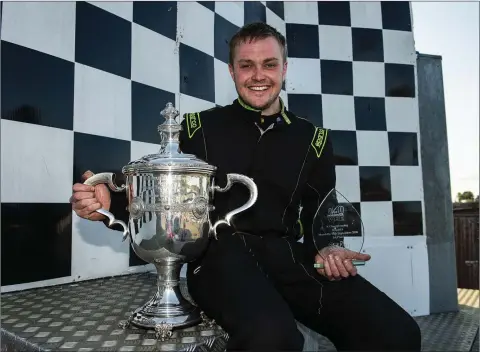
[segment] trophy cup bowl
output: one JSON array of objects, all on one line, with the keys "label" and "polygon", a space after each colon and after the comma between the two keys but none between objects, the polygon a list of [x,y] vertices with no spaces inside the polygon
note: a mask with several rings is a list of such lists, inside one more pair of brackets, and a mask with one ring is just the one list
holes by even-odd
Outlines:
[{"label": "trophy cup bowl", "polygon": [[[220,224],[229,226],[233,216],[251,207],[257,200],[257,188],[253,180],[246,176],[238,174],[227,174],[227,185],[222,188],[214,184],[216,167],[205,162],[190,154],[183,154],[179,147],[179,134],[183,127],[175,119],[180,113],[169,103],[161,113],[166,121],[157,127],[161,137],[159,153],[145,156],[124,166],[122,172],[125,177],[125,184],[119,187],[114,183],[114,173],[99,173],[87,179],[84,183],[93,186],[104,182],[112,192],[125,192],[128,202],[129,219],[127,224],[115,218],[114,214],[102,209],[96,210],[108,218],[110,227],[117,224],[123,227],[123,240],[128,238],[135,253],[143,260],[154,265],[157,272],[157,291],[151,299],[133,312],[131,316],[121,325],[125,328],[131,324],[138,327],[155,330],[157,338],[164,340],[171,336],[173,330],[193,326],[208,320],[197,306],[193,304],[184,297],[179,287],[180,271],[183,265],[198,258],[204,253],[211,238],[217,238],[217,228]],[[210,220],[210,213],[213,209],[212,203],[215,192],[227,192],[235,182],[244,184],[250,190],[250,198],[244,205],[227,213],[224,218],[212,224]]]}]

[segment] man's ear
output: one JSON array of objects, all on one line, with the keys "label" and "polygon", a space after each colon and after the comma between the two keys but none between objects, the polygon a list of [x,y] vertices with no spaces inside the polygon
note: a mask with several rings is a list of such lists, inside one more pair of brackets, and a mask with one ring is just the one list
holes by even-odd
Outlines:
[{"label": "man's ear", "polygon": [[288,63],[286,60],[285,63],[283,65],[282,77],[283,81],[285,81],[287,73]]},{"label": "man's ear", "polygon": [[230,74],[232,79],[234,79],[234,70],[233,65],[229,63],[228,66]]}]

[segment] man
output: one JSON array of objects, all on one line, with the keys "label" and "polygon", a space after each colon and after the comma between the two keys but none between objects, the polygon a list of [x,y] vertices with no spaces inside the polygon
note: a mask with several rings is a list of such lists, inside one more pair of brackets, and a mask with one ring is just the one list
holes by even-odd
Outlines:
[{"label": "man", "polygon": [[[302,350],[304,340],[296,325],[296,320],[330,339],[338,350],[420,350],[421,340],[419,328],[413,319],[401,308],[358,274],[351,260],[369,260],[371,256],[325,246],[318,253],[310,231],[313,216],[321,200],[335,185],[335,170],[332,147],[328,132],[286,110],[279,96],[287,70],[285,38],[273,28],[262,22],[243,26],[231,40],[229,70],[239,96],[230,106],[184,115],[181,148],[185,153],[192,153],[218,167],[217,185],[224,186],[226,173],[241,173],[253,178],[258,187],[258,200],[253,207],[234,218],[232,227],[219,227],[218,240],[212,240],[204,257],[188,265],[187,276],[189,292],[205,313],[229,333],[228,350]],[[104,207],[127,219],[125,195],[111,201],[109,190],[102,184],[93,188],[75,183],[72,199],[73,209],[81,217],[94,221],[105,220],[94,210]],[[215,209],[212,220],[245,203],[249,195],[244,185],[235,185],[229,192],[216,194]],[[303,226],[304,243],[298,242],[299,220]],[[324,264],[325,269],[314,270],[314,262]]]}]

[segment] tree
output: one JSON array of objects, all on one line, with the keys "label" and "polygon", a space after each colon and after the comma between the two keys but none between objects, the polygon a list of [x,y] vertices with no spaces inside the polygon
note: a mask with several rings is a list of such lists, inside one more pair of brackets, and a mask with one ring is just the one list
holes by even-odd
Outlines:
[{"label": "tree", "polygon": [[[475,197],[473,193],[474,192],[468,191],[463,191],[465,192],[461,192],[457,193],[457,201],[460,202],[473,202],[475,201]],[[478,200],[478,195],[477,198]]]}]

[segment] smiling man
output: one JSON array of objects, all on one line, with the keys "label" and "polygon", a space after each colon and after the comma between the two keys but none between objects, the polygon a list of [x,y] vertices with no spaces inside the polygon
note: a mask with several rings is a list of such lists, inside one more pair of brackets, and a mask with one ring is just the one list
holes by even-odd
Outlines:
[{"label": "smiling man", "polygon": [[[198,112],[186,113],[182,123],[181,150],[193,154],[218,167],[216,185],[225,186],[227,173],[239,173],[252,177],[258,188],[258,199],[254,206],[234,217],[231,227],[219,227],[218,240],[212,240],[205,255],[195,262],[188,264],[187,276],[189,291],[196,303],[229,334],[228,350],[302,351],[304,340],[296,325],[296,320],[330,339],[338,350],[421,351],[420,331],[415,321],[398,305],[357,273],[352,260],[369,260],[371,256],[328,247],[325,243],[319,253],[312,241],[311,222],[320,202],[335,185],[336,178],[332,147],[328,132],[287,110],[279,96],[287,71],[287,56],[285,38],[273,28],[263,23],[245,25],[231,40],[229,70],[239,96],[231,105]],[[94,221],[104,220],[95,210],[100,208],[109,209],[121,220],[128,220],[125,197],[120,194],[110,194],[105,185],[97,185],[93,191],[89,186],[74,184],[71,205],[78,216]],[[230,211],[246,203],[250,194],[245,186],[235,184],[229,192],[216,194],[211,218],[212,223]],[[314,262],[323,262],[325,269],[314,270]],[[297,242],[302,235],[304,242]]]},{"label": "smiling man", "polygon": [[281,107],[279,96],[287,70],[287,66],[286,49],[283,45],[279,45],[279,40],[284,41],[284,39],[271,36],[267,36],[258,41],[259,38],[243,38],[243,36],[237,34],[230,42],[230,61],[229,70],[239,95],[247,105],[255,109],[262,111],[262,115],[271,115],[279,112]]}]

